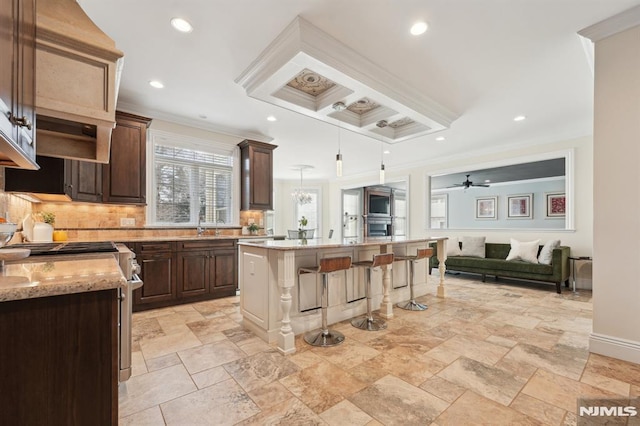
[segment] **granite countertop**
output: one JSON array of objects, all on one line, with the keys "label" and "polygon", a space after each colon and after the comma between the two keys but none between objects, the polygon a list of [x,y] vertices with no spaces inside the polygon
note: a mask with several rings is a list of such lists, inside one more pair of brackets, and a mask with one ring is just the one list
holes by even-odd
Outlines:
[{"label": "granite countertop", "polygon": [[90,254],[88,255],[72,255],[49,257],[31,257],[18,261],[6,262],[0,273],[0,302],[60,295],[119,288],[126,286],[126,280],[120,270],[119,265],[113,254]]},{"label": "granite countertop", "polygon": [[383,238],[379,238],[327,239],[329,238],[307,239],[275,240],[265,240],[253,242],[251,241],[239,241],[239,245],[258,247],[276,250],[299,250],[308,249],[331,248],[362,246],[375,246],[412,243],[431,242],[449,239],[446,237],[393,237]]},{"label": "granite countertop", "polygon": [[148,236],[126,237],[107,238],[103,237],[87,238],[71,238],[66,241],[56,241],[62,244],[65,242],[99,242],[104,241],[127,242],[147,242],[170,241],[197,241],[220,240],[239,240],[256,239],[260,240],[269,239],[284,239],[285,235],[220,235],[218,236],[205,234],[205,235],[199,237],[195,235],[185,236]]}]

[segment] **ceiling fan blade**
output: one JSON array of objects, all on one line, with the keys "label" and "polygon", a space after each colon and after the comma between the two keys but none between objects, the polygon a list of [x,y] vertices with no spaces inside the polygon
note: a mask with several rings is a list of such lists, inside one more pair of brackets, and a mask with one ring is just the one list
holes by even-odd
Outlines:
[{"label": "ceiling fan blade", "polygon": [[473,184],[470,186],[481,187],[490,187],[490,185],[484,184]]}]

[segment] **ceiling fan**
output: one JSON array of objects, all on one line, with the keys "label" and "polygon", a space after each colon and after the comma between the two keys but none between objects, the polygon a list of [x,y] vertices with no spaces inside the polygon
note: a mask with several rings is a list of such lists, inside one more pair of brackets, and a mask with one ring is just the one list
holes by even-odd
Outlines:
[{"label": "ceiling fan", "polygon": [[469,180],[470,174],[466,174],[466,180],[461,183],[450,186],[450,188],[455,187],[464,187],[462,188],[467,189],[470,187],[488,187],[491,185],[483,184],[475,184],[471,181]]}]

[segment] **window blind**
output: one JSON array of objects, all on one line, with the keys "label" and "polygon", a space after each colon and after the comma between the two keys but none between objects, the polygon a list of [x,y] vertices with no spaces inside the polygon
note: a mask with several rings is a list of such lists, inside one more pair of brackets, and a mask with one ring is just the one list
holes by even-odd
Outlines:
[{"label": "window blind", "polygon": [[197,149],[173,146],[159,143],[154,145],[155,205],[155,223],[174,224],[197,223],[199,219],[207,223],[231,224],[232,220],[233,168],[233,155],[209,152]]}]

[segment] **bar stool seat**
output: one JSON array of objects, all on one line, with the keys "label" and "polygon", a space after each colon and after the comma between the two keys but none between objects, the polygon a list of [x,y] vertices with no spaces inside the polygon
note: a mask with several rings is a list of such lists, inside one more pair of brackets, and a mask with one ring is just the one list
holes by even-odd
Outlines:
[{"label": "bar stool seat", "polygon": [[404,261],[408,263],[410,294],[410,301],[398,303],[396,306],[402,309],[414,311],[422,311],[428,308],[426,305],[416,302],[414,296],[414,267],[415,263],[421,260],[430,258],[433,254],[433,248],[428,248],[424,249],[418,249],[416,255],[400,256],[394,257],[398,261]]},{"label": "bar stool seat", "polygon": [[320,259],[319,266],[307,267],[300,267],[298,270],[298,276],[305,273],[321,274],[323,287],[321,303],[322,326],[320,330],[311,331],[305,334],[304,339],[307,343],[313,346],[328,347],[337,345],[343,342],[345,338],[343,334],[334,330],[329,330],[327,324],[328,286],[328,274],[333,272],[350,269],[352,264],[352,260],[350,256],[327,258]]},{"label": "bar stool seat", "polygon": [[372,331],[376,331],[384,329],[387,327],[387,323],[383,320],[378,318],[373,318],[371,304],[371,273],[374,268],[392,264],[394,260],[394,253],[387,253],[385,254],[378,254],[373,256],[373,260],[360,261],[352,263],[354,267],[361,267],[365,268],[365,292],[367,303],[367,312],[365,316],[360,318],[356,318],[351,321],[352,326],[363,330]]}]

